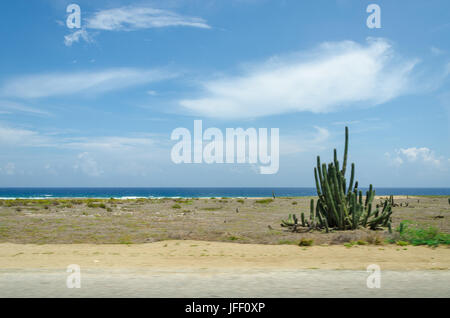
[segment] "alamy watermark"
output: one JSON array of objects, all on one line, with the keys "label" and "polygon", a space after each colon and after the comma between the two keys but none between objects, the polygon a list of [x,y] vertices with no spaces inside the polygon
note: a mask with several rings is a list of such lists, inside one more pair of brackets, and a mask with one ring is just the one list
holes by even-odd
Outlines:
[{"label": "alamy watermark", "polygon": [[367,267],[366,272],[371,273],[367,278],[366,282],[367,288],[373,289],[374,288],[381,288],[381,270],[379,265],[375,264],[372,264]]},{"label": "alamy watermark", "polygon": [[81,270],[79,265],[75,264],[72,264],[67,267],[67,272],[72,274],[67,277],[66,282],[66,284],[67,288],[71,289],[76,288],[81,288]]},{"label": "alamy watermark", "polygon": [[175,164],[179,164],[183,163],[188,164],[194,163],[199,164],[203,163],[210,164],[216,163],[221,164],[225,163],[230,164],[236,163],[241,164],[250,164],[259,165],[259,172],[262,174],[276,174],[279,169],[279,128],[270,128],[270,136],[267,128],[249,128],[245,130],[241,128],[226,128],[225,135],[219,128],[208,128],[203,133],[203,125],[202,120],[195,120],[193,135],[188,128],[176,128],[171,135],[171,140],[179,141],[173,147],[171,153],[171,159]]},{"label": "alamy watermark", "polygon": [[81,27],[81,9],[79,5],[75,4],[71,4],[67,6],[66,11],[69,14],[66,21],[66,24],[69,29],[80,29]]},{"label": "alamy watermark", "polygon": [[377,4],[369,4],[366,10],[367,13],[371,13],[368,17],[366,21],[366,24],[368,28],[372,29],[377,28],[377,29],[381,28],[381,9],[379,5]]}]

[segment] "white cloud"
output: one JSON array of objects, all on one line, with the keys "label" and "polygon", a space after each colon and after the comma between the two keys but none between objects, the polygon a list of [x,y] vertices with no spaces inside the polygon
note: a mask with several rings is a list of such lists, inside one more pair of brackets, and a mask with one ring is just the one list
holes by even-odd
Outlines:
[{"label": "white cloud", "polygon": [[314,126],[315,131],[307,133],[297,134],[293,134],[281,136],[280,141],[280,153],[283,155],[295,154],[296,153],[321,150],[329,139],[330,134],[328,129],[322,127]]},{"label": "white cloud", "polygon": [[0,109],[5,109],[9,111],[12,111],[26,113],[37,115],[43,115],[47,116],[51,114],[50,113],[33,107],[26,106],[20,103],[8,101],[6,100],[0,100]]},{"label": "white cloud", "polygon": [[72,140],[68,140],[64,143],[63,147],[68,148],[81,149],[85,149],[91,151],[128,151],[132,149],[139,148],[143,149],[144,148],[154,145],[154,141],[150,138],[130,137],[98,137],[92,138],[77,138]]},{"label": "white cloud", "polygon": [[[167,162],[167,154],[170,154],[170,141],[163,135],[143,133],[139,134],[135,133],[128,136],[67,136],[72,132],[63,131],[46,133],[28,129],[8,127],[0,123],[0,146],[8,156],[17,155],[22,164],[27,166],[39,164],[38,171],[51,175],[61,175],[71,170],[87,176],[98,177],[106,174],[131,176],[136,175],[141,176],[157,168],[158,164]],[[6,174],[12,171],[12,166],[0,166],[0,174]],[[15,170],[15,174],[21,174],[22,170]]]},{"label": "white cloud", "polygon": [[203,82],[203,97],[180,100],[180,105],[190,112],[210,117],[229,118],[251,118],[276,114],[307,111],[315,113],[327,113],[355,104],[374,105],[383,103],[408,92],[410,84],[409,75],[418,61],[402,59],[396,55],[389,42],[383,39],[369,39],[366,46],[350,41],[323,44],[313,52],[284,57],[276,57],[254,67],[240,76],[234,76]]},{"label": "white cloud", "polygon": [[0,144],[4,146],[13,146],[40,147],[49,145],[51,142],[49,138],[34,131],[25,129],[8,127],[9,126],[0,125]]},{"label": "white cloud", "polygon": [[0,172],[6,175],[10,175],[9,176],[17,174],[16,173],[16,167],[14,163],[8,162],[4,167],[0,168]]},{"label": "white cloud", "polygon": [[66,46],[72,46],[73,43],[77,43],[81,39],[89,43],[93,41],[91,37],[88,32],[84,29],[81,29],[64,36],[64,42]]},{"label": "white cloud", "polygon": [[391,162],[394,166],[400,166],[407,162],[410,163],[419,163],[428,166],[432,167],[443,168],[445,164],[450,162],[450,159],[446,160],[441,156],[436,156],[435,152],[430,149],[426,147],[416,148],[418,147],[411,147],[409,148],[402,148],[394,152],[397,153],[393,156],[388,153],[384,154]]},{"label": "white cloud", "polygon": [[393,156],[389,153],[387,151],[384,155],[391,165],[398,167],[402,165],[403,163],[403,159],[402,159],[398,156]]},{"label": "white cloud", "polygon": [[129,6],[127,7],[123,7],[98,11],[91,17],[87,19],[87,28],[100,30],[117,31],[129,31],[141,29],[177,26],[181,26],[201,28],[211,28],[203,19],[195,17],[189,17],[180,15],[171,11],[165,10],[155,9],[148,7],[137,7]]},{"label": "white cloud", "polygon": [[197,17],[192,17],[180,15],[174,12],[167,10],[156,9],[149,7],[126,6],[124,7],[102,10],[98,11],[94,14],[86,19],[84,28],[66,35],[64,41],[66,46],[70,46],[74,43],[79,42],[81,39],[87,42],[93,42],[93,38],[87,30],[90,29],[102,31],[132,31],[152,28],[175,27],[188,27],[208,29],[211,28],[204,19]]},{"label": "white cloud", "polygon": [[97,177],[103,174],[103,172],[96,161],[92,157],[88,152],[83,152],[85,153],[82,153],[77,156],[78,160],[77,164],[74,167],[75,170],[79,170],[83,173],[89,176],[96,177]]},{"label": "white cloud", "polygon": [[445,51],[436,47],[432,46],[430,49],[430,50],[432,54],[432,55],[437,56],[439,56],[445,54]]},{"label": "white cloud", "polygon": [[11,79],[0,88],[0,95],[24,98],[37,98],[64,95],[69,95],[79,93],[100,93],[153,82],[160,81],[175,77],[176,74],[160,70],[143,70],[131,68],[115,68],[98,71],[90,71],[71,73],[57,73],[30,75]]},{"label": "white cloud", "polygon": [[32,130],[19,128],[15,128],[0,124],[0,146],[31,147],[50,147],[77,150],[85,152],[122,151],[131,151],[135,152],[140,149],[147,152],[149,146],[156,146],[156,136],[142,136],[136,137],[110,136],[70,137],[62,136],[57,133],[45,134]]}]

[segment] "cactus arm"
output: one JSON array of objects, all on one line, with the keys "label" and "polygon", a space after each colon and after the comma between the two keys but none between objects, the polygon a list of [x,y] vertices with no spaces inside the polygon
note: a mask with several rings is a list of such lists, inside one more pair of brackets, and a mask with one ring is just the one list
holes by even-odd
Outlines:
[{"label": "cactus arm", "polygon": [[349,136],[348,130],[348,127],[346,125],[345,130],[345,143],[344,156],[342,170],[342,175],[346,176],[345,175],[347,162],[348,146]]}]

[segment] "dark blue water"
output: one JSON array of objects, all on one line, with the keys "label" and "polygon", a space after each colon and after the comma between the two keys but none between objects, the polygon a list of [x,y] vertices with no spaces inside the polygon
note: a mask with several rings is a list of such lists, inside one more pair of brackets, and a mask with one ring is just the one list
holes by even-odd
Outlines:
[{"label": "dark blue water", "polygon": [[[317,194],[315,188],[295,187],[286,187],[284,188],[0,188],[0,198],[60,198],[64,197],[73,198],[121,198],[178,197],[271,197],[273,192],[278,196],[312,196]],[[376,195],[446,195],[450,196],[450,188],[376,188]]]}]

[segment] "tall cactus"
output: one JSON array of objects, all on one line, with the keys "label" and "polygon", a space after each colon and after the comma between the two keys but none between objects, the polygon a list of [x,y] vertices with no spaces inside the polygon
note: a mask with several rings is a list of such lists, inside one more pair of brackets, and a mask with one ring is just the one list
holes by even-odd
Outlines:
[{"label": "tall cactus", "polygon": [[[334,158],[333,162],[328,164],[322,164],[319,155],[317,158],[317,165],[314,169],[315,182],[317,191],[318,199],[315,212],[313,210],[314,202],[311,202],[311,222],[310,227],[325,229],[336,229],[341,230],[356,229],[359,227],[368,227],[372,229],[389,226],[391,219],[393,198],[392,197],[384,202],[382,210],[377,209],[372,212],[372,205],[375,194],[372,184],[366,192],[364,201],[362,191],[358,189],[358,183],[355,179],[355,163],[351,164],[350,180],[347,186],[345,176],[346,172],[348,149],[349,134],[348,127],[345,127],[345,147],[342,167],[340,170],[336,149],[334,149]],[[319,221],[317,222],[312,222],[313,219]]]}]

